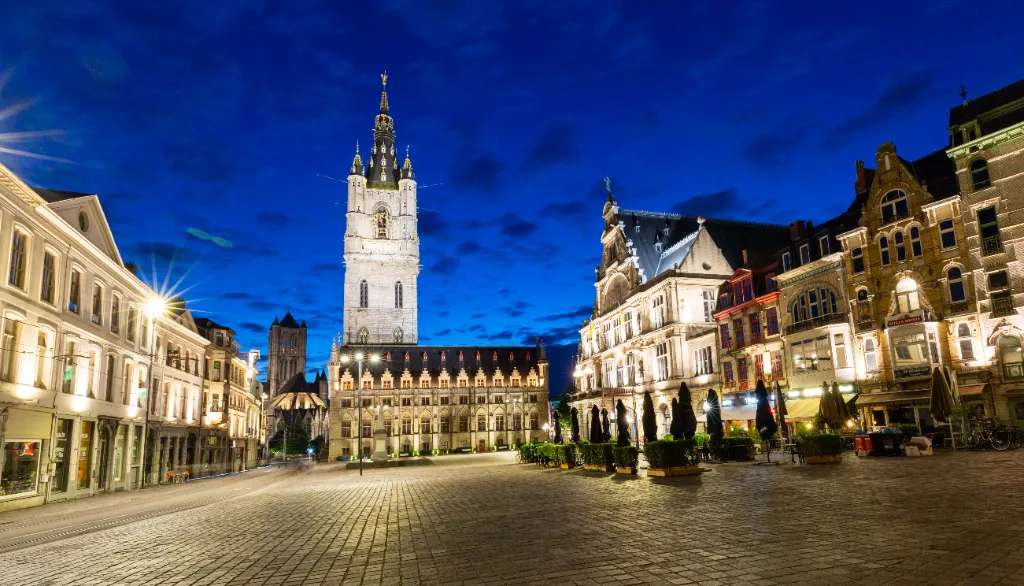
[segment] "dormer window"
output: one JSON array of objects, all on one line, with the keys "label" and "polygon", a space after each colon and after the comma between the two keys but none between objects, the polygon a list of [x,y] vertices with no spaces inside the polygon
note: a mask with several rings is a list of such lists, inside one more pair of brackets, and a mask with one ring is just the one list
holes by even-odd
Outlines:
[{"label": "dormer window", "polygon": [[909,216],[909,203],[905,192],[901,190],[893,190],[884,195],[881,200],[882,216],[882,223],[887,224],[905,218]]}]

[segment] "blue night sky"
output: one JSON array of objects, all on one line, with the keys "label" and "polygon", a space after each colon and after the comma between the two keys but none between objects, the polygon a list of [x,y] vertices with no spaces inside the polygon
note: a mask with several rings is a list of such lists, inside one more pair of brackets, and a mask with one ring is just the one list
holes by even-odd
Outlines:
[{"label": "blue night sky", "polygon": [[1021,10],[1010,3],[934,2],[917,6],[748,3],[730,9],[715,1],[686,7],[677,2],[445,2],[185,2],[162,8],[155,3],[20,2],[7,6],[0,34],[0,132],[59,130],[0,144],[61,160],[0,154],[0,160],[33,185],[99,194],[123,255],[149,274],[183,276],[193,311],[236,328],[244,347],[265,348],[267,325],[288,310],[311,325],[311,368],[324,365],[332,336],[341,329],[341,262],[346,172],[357,140],[369,145],[382,68],[390,71],[389,96],[400,146],[409,143],[419,182],[421,247],[420,343],[523,343],[541,335],[550,345],[571,343],[593,300],[593,269],[599,258],[601,177],[610,175],[622,206],[785,223],[800,217],[820,222],[845,209],[853,196],[854,160],[872,161],[877,145],[893,139],[904,158],[916,158],[944,145],[948,108],[957,104],[961,81],[975,97],[1022,77],[1020,33]]}]

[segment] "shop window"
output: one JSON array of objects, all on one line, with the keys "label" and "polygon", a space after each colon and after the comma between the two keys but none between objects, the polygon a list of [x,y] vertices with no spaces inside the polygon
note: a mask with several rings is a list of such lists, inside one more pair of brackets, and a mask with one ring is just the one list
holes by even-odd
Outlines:
[{"label": "shop window", "polygon": [[93,435],[95,423],[90,421],[82,421],[79,442],[79,446],[77,476],[77,485],[79,489],[86,489],[91,486],[92,456]]},{"label": "shop window", "polygon": [[6,440],[4,444],[4,452],[3,467],[0,471],[0,496],[8,496],[22,494],[33,494],[37,491],[39,467],[41,452],[42,442],[38,440]]}]

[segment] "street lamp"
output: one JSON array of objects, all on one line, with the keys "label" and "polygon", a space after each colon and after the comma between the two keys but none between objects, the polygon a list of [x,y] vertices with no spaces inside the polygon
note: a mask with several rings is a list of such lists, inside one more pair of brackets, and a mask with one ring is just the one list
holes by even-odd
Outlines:
[{"label": "street lamp", "polygon": [[363,384],[362,370],[364,361],[368,358],[371,363],[377,363],[380,359],[379,354],[371,354],[367,357],[363,352],[355,352],[351,357],[348,355],[343,355],[339,358],[342,364],[347,364],[351,361],[355,360],[357,367],[357,417],[358,421],[357,430],[357,447],[359,462],[359,475],[363,476],[363,465],[362,432],[363,427],[362,414],[363,400],[362,396]]},{"label": "street lamp", "polygon": [[157,296],[153,296],[146,301],[143,306],[143,313],[147,320],[149,335],[147,342],[149,346],[149,383],[146,392],[146,407],[144,415],[143,450],[143,468],[140,481],[140,488],[145,487],[147,474],[145,468],[145,456],[150,447],[148,445],[149,417],[152,406],[155,382],[154,365],[156,350],[156,337],[155,326],[156,320],[167,312],[168,305],[166,300]]},{"label": "street lamp", "polygon": [[269,397],[268,393],[262,391],[261,395],[259,428],[258,433],[264,437],[258,439],[258,441],[262,441],[265,461],[268,466],[269,464],[269,440],[265,414],[266,402]]}]

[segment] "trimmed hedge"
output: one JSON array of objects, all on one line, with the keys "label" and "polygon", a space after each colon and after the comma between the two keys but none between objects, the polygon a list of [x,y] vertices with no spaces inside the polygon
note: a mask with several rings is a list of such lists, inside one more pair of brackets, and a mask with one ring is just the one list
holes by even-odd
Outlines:
[{"label": "trimmed hedge", "polygon": [[656,468],[666,468],[691,466],[696,464],[694,453],[694,442],[690,440],[657,440],[644,443],[644,452],[651,467]]},{"label": "trimmed hedge", "polygon": [[841,454],[844,450],[844,440],[842,436],[837,434],[815,434],[813,435],[805,435],[799,438],[798,442],[805,456],[828,456]]},{"label": "trimmed hedge", "polygon": [[735,435],[723,437],[720,444],[717,449],[718,457],[724,460],[728,460],[745,461],[753,459],[754,451],[754,444],[753,439],[748,436]]},{"label": "trimmed hedge", "polygon": [[636,447],[631,445],[621,446],[615,446],[612,448],[615,465],[620,468],[625,467],[636,469],[638,458],[638,451]]},{"label": "trimmed hedge", "polygon": [[614,463],[613,444],[609,443],[585,443],[580,445],[580,455],[584,464],[591,465],[609,466]]}]

